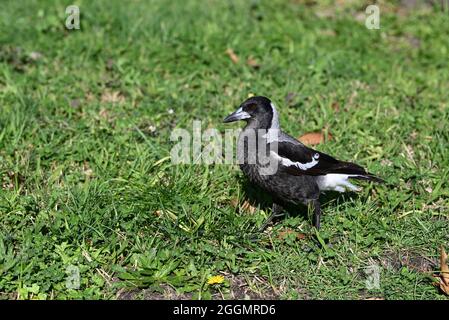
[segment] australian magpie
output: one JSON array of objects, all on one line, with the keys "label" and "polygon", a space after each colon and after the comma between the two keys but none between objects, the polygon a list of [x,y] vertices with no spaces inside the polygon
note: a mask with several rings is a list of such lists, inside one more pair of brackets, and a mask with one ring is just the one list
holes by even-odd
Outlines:
[{"label": "australian magpie", "polygon": [[[321,192],[331,190],[339,192],[350,191],[357,191],[361,189],[351,183],[349,179],[356,179],[377,182],[383,182],[383,180],[368,172],[362,167],[354,163],[338,160],[324,153],[311,149],[281,130],[279,123],[279,116],[275,106],[268,98],[261,96],[255,96],[244,101],[237,110],[224,119],[225,123],[243,120],[247,123],[239,137],[239,142],[245,139],[243,143],[238,143],[237,152],[241,169],[251,182],[261,187],[273,197],[273,212],[260,229],[262,232],[274,217],[283,215],[283,206],[288,203],[298,204],[302,203],[313,208],[313,225],[319,230],[321,213],[319,197]],[[260,155],[267,155],[270,162],[276,164],[276,169],[268,174],[262,170],[267,167],[266,161],[262,165],[259,160]],[[258,142],[255,149],[248,148],[248,137],[255,137]],[[267,150],[260,153],[260,140]],[[256,157],[256,161],[250,160]]]}]

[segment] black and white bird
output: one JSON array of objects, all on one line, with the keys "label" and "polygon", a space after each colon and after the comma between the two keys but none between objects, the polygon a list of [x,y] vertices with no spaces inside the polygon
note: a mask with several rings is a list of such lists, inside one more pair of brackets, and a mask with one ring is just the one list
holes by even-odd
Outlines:
[{"label": "black and white bird", "polygon": [[321,192],[330,190],[339,192],[352,191],[359,191],[360,188],[351,183],[351,179],[363,180],[377,182],[383,182],[383,180],[368,172],[363,167],[350,162],[340,161],[324,153],[311,149],[281,130],[279,123],[279,116],[275,106],[268,98],[261,96],[255,96],[244,101],[237,110],[224,119],[225,123],[243,120],[247,123],[240,135],[239,141],[251,133],[265,144],[269,160],[276,162],[277,168],[272,174],[264,174],[263,170],[266,164],[262,164],[257,161],[249,161],[252,157],[251,150],[246,143],[239,144],[237,150],[238,158],[243,160],[239,162],[241,169],[251,182],[259,186],[270,194],[273,199],[273,212],[260,229],[262,232],[274,217],[283,215],[284,205],[288,203],[299,204],[304,204],[313,208],[313,224],[317,229],[320,227],[321,211],[319,197]]}]

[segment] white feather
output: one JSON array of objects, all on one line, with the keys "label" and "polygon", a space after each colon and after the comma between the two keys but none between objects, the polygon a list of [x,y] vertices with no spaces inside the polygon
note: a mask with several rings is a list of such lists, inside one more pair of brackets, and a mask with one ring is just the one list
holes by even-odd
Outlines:
[{"label": "white feather", "polygon": [[309,169],[313,167],[318,164],[319,161],[317,160],[319,156],[318,154],[315,155],[310,162],[304,163],[291,161],[290,159],[279,156],[276,152],[270,150],[270,154],[283,165],[286,166],[294,166],[304,171]]},{"label": "white feather", "polygon": [[274,104],[274,103],[269,104],[271,105],[273,115],[270,129],[280,129],[279,120],[279,118],[278,113]]},{"label": "white feather", "polygon": [[266,138],[268,143],[271,143],[275,141],[279,141],[280,130],[278,113],[277,112],[275,105],[271,102],[272,114],[273,114],[270,128],[268,129],[266,134],[261,137]]},{"label": "white feather", "polygon": [[318,180],[317,180],[320,190],[325,191],[330,191],[345,192],[347,188],[352,191],[360,191],[360,188],[356,186],[349,182],[349,177],[358,175],[335,174],[326,174],[328,175],[319,176]]}]

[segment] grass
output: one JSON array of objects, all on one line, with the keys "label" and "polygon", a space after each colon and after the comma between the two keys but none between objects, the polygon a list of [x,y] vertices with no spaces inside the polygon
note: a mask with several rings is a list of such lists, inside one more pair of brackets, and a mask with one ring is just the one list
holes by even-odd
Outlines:
[{"label": "grass", "polygon": [[[447,299],[433,284],[432,272],[438,270],[439,246],[449,246],[448,222],[449,134],[449,60],[449,12],[437,4],[411,7],[381,0],[381,30],[367,30],[362,19],[365,5],[351,1],[339,6],[332,1],[136,1],[76,1],[81,10],[81,31],[64,29],[66,1],[29,1],[3,1],[0,22],[0,299],[112,299],[185,298],[189,299],[232,298],[327,299]],[[334,138],[316,148],[343,159],[356,161],[389,181],[385,186],[367,185],[361,193],[323,197],[324,214],[320,233],[313,231],[310,221],[302,208],[256,238],[251,235],[272,211],[262,204],[253,211],[235,207],[236,200],[242,205],[251,189],[236,166],[218,165],[173,165],[168,157],[173,143],[169,139],[172,128],[191,128],[193,119],[203,120],[203,127],[229,128],[220,121],[251,93],[269,96],[278,105],[284,129],[295,136],[327,127]],[[366,268],[374,264],[380,267],[380,288],[368,289]],[[71,265],[78,268],[80,277],[79,289],[67,288]],[[209,276],[223,275],[224,283],[208,284]],[[240,59],[234,64],[225,51],[231,47]],[[260,65],[257,69],[245,62],[251,56]]]}]

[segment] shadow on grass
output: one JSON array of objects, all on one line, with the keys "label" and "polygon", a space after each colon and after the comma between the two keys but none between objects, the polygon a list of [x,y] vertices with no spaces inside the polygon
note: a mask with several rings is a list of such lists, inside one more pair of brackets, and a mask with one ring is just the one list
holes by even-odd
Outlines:
[{"label": "shadow on grass", "polygon": [[[258,207],[271,215],[274,201],[272,196],[261,188],[250,183],[250,181],[243,177],[240,177],[239,182],[242,186],[243,194],[244,198],[254,207]],[[343,193],[331,191],[321,194],[320,199],[321,204],[322,216],[325,216],[328,207],[339,205],[345,202],[354,200],[360,197],[361,195],[354,192]],[[283,202],[282,205],[283,206],[285,215],[275,218],[270,224],[275,225],[287,217],[292,216],[290,217],[302,216],[310,225],[311,230],[312,227],[311,213],[306,205],[300,204],[292,204]],[[251,234],[251,239],[255,240],[259,239],[263,232],[255,232]]]},{"label": "shadow on grass", "polygon": [[[239,182],[242,186],[244,196],[253,206],[257,206],[264,211],[271,212],[274,201],[273,197],[261,188],[252,184],[246,178],[242,177]],[[320,198],[321,208],[324,214],[327,207],[340,204],[345,202],[354,200],[360,197],[360,195],[354,192],[343,193],[332,191],[328,191],[325,193],[321,194]],[[282,205],[288,215],[293,216],[301,215],[307,220],[308,214],[307,206],[300,204],[297,205],[283,202]]]}]

